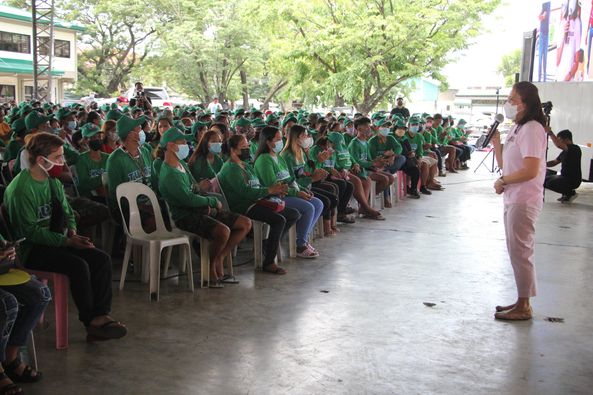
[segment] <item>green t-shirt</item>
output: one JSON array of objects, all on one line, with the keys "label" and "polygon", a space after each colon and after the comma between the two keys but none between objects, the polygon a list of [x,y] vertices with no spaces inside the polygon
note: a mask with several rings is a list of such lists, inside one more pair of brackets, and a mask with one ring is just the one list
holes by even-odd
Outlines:
[{"label": "green t-shirt", "polygon": [[41,182],[33,179],[28,169],[23,169],[12,181],[8,186],[4,195],[4,203],[7,209],[15,239],[26,238],[19,252],[22,264],[26,264],[30,252],[35,244],[58,247],[65,246],[67,235],[50,231],[49,228],[52,211],[50,186],[54,192],[64,211],[68,229],[76,230],[76,223],[74,214],[66,198],[63,186],[58,179],[47,179]]},{"label": "green t-shirt", "polygon": [[255,171],[257,175],[264,187],[268,187],[277,183],[284,183],[289,185],[288,196],[296,196],[300,190],[297,183],[293,179],[286,163],[282,157],[277,155],[272,156],[268,153],[260,154],[255,163]]},{"label": "green t-shirt", "polygon": [[350,134],[346,133],[344,133],[343,136],[346,146],[348,146],[350,143],[354,138],[355,137]]},{"label": "green t-shirt", "polygon": [[100,151],[100,161],[95,161],[91,159],[88,151],[79,156],[78,160],[75,166],[77,175],[77,187],[80,195],[86,197],[97,196],[92,193],[102,185],[102,176],[106,171],[106,166],[109,155]]},{"label": "green t-shirt", "polygon": [[207,207],[216,208],[218,200],[214,197],[210,196],[203,196],[193,192],[193,181],[190,175],[190,171],[184,161],[179,161],[184,170],[183,173],[180,169],[174,168],[165,162],[163,162],[160,172],[158,188],[163,198],[169,206],[173,220],[177,221],[189,215],[193,214],[195,208],[203,208]]},{"label": "green t-shirt", "polygon": [[256,155],[258,148],[258,142],[254,140],[251,140],[249,143],[250,157],[250,163],[254,163]]},{"label": "green t-shirt", "polygon": [[368,170],[372,165],[371,156],[369,150],[369,145],[367,141],[359,140],[358,138],[354,138],[350,143],[348,147],[349,152],[353,162],[359,165],[361,169],[359,176],[363,178],[366,178],[368,174]]},{"label": "green t-shirt", "polygon": [[221,169],[224,163],[223,159],[218,155],[213,155],[214,159],[213,164],[209,163],[206,156],[202,156],[198,157],[191,167],[191,173],[197,182],[207,179],[208,180],[213,179],[216,175]]},{"label": "green t-shirt", "polygon": [[227,160],[223,166],[218,176],[220,185],[229,205],[230,210],[236,213],[245,214],[248,209],[259,200],[269,195],[268,188],[262,186],[260,181],[253,167],[248,163],[244,163],[244,168],[238,164]]},{"label": "green t-shirt", "polygon": [[349,135],[336,132],[328,132],[328,138],[333,145],[335,158],[335,168],[339,170],[350,170],[352,166],[352,160],[345,137]]},{"label": "green t-shirt", "polygon": [[396,155],[400,155],[402,151],[402,147],[396,140],[392,135],[387,135],[384,142],[381,141],[379,136],[373,136],[369,141],[369,151],[372,159],[374,159],[388,151],[393,151]]},{"label": "green t-shirt", "polygon": [[403,137],[403,139],[409,141],[411,148],[411,150],[415,152],[417,158],[420,158],[424,156],[424,150],[423,146],[425,143],[425,141],[421,134],[417,133],[416,133],[412,136],[411,137],[409,133],[406,133]]},{"label": "green t-shirt", "polygon": [[446,145],[449,143],[449,139],[447,135],[448,134],[443,134],[443,127],[441,126],[437,126],[439,127],[433,128],[438,144],[442,145]]},{"label": "green t-shirt", "polygon": [[320,147],[315,145],[309,149],[309,157],[315,164],[316,168],[324,169],[331,173],[331,170],[335,168],[336,164],[336,159],[337,155],[335,149],[331,157],[321,163],[318,159],[318,155],[324,150]]},{"label": "green t-shirt", "polygon": [[430,130],[426,130],[421,133],[421,134],[425,141],[425,144],[434,145],[438,144],[437,140],[434,137]]},{"label": "green t-shirt", "polygon": [[21,139],[17,140],[13,138],[11,138],[8,143],[6,147],[6,150],[4,156],[4,162],[8,162],[13,159],[16,160],[21,149],[24,143]]},{"label": "green t-shirt", "polygon": [[160,158],[156,158],[152,163],[151,176],[151,185],[153,185],[153,189],[158,189],[159,181],[160,170],[164,161]]},{"label": "green t-shirt", "polygon": [[302,155],[302,162],[297,161],[296,156],[290,150],[286,150],[280,155],[286,163],[291,176],[299,185],[303,189],[309,189],[311,185],[312,181],[311,176],[313,170],[307,162],[308,160],[306,153],[303,150]]},{"label": "green t-shirt", "polygon": [[108,201],[111,208],[117,210],[118,207],[116,199],[116,189],[119,184],[127,182],[141,182],[152,188],[151,179],[152,161],[150,156],[146,150],[139,149],[139,157],[133,158],[122,146],[111,153],[107,161],[106,169],[108,176],[108,187],[109,197]]}]

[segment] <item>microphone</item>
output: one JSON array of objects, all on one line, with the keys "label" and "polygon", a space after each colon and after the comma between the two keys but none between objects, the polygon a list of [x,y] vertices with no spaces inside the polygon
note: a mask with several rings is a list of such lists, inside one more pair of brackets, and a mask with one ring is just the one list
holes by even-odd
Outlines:
[{"label": "microphone", "polygon": [[503,122],[504,122],[504,116],[501,114],[496,114],[494,122],[491,126],[486,136],[481,145],[481,148],[484,148],[488,146],[491,140],[499,125]]}]

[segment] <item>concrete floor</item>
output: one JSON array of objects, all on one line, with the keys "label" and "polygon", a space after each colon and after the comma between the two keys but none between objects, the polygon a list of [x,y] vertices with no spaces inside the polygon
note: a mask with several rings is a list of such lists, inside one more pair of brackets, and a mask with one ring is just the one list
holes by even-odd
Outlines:
[{"label": "concrete floor", "polygon": [[[253,272],[252,263],[236,268],[241,283],[220,289],[197,289],[194,297],[188,292],[186,279],[163,282],[160,303],[149,303],[146,284],[129,283],[121,294],[114,283],[114,316],[128,324],[130,334],[122,340],[88,345],[72,304],[70,312],[70,348],[66,351],[54,350],[53,328],[36,332],[43,383],[23,386],[27,394],[430,394],[591,394],[593,381],[592,259],[593,186],[582,186],[579,197],[572,205],[561,205],[550,192],[537,229],[536,259],[540,295],[533,300],[535,320],[522,323],[504,323],[493,320],[494,305],[515,301],[516,291],[506,251],[502,221],[502,199],[493,194],[491,186],[495,178],[482,168],[476,175],[471,171],[441,179],[447,190],[419,200],[407,200],[384,212],[386,222],[360,220],[354,225],[342,226],[340,236],[315,242],[322,256],[316,260],[288,260],[286,277]],[[248,243],[238,252],[237,263],[250,260]],[[565,323],[549,323],[545,317],[562,317]],[[424,302],[436,303],[435,307],[425,307]]]}]

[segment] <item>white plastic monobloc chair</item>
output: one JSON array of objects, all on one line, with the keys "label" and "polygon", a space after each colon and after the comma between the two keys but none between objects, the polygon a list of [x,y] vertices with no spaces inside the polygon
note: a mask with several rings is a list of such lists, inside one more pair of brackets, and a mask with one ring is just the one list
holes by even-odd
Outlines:
[{"label": "white plastic monobloc chair", "polygon": [[[155,194],[149,187],[141,183],[133,182],[128,182],[119,185],[116,190],[116,195],[126,238],[126,244],[120,281],[120,290],[123,290],[128,265],[133,246],[142,246],[143,263],[148,257],[150,298],[155,301],[159,300],[161,254],[164,248],[176,246],[182,246],[181,262],[187,262],[187,274],[191,292],[194,293],[193,272],[191,258],[190,241],[189,236],[167,230],[165,226],[159,204]],[[156,231],[147,234],[142,227],[140,213],[137,200],[139,196],[146,196],[150,201],[155,215]],[[127,200],[129,208],[129,224],[126,223],[122,206],[122,198]],[[170,249],[167,253],[167,259],[170,259]],[[170,263],[166,262],[167,268]]]}]

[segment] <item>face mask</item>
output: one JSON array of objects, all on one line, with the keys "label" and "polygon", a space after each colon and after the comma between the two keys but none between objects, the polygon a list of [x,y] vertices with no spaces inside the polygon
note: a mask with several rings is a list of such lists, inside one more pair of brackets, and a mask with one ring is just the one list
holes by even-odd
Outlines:
[{"label": "face mask", "polygon": [[356,133],[354,127],[348,127],[346,131],[347,131],[347,133],[351,135],[355,135]]},{"label": "face mask", "polygon": [[101,149],[102,143],[100,140],[90,140],[88,144],[90,149],[94,151],[98,151]]},{"label": "face mask", "polygon": [[187,158],[189,154],[189,145],[187,144],[180,144],[179,146],[178,144],[178,149],[177,153],[176,153],[179,160],[183,160]]},{"label": "face mask", "polygon": [[77,127],[77,122],[75,121],[69,121],[68,124],[68,129],[73,130],[75,130]]},{"label": "face mask", "polygon": [[146,135],[144,131],[140,131],[139,134],[139,145],[143,145],[146,141]]},{"label": "face mask", "polygon": [[310,137],[308,137],[304,140],[299,140],[299,144],[301,148],[305,149],[309,149],[313,144],[313,139]]},{"label": "face mask", "polygon": [[425,129],[429,129],[432,128],[433,124],[434,123],[426,123],[425,125]]},{"label": "face mask", "polygon": [[222,150],[222,143],[209,143],[209,152],[213,154],[220,154]]},{"label": "face mask", "polygon": [[41,167],[50,178],[57,178],[62,173],[64,165],[62,164],[57,164],[51,161],[48,158],[44,157],[43,158],[46,162],[50,164],[50,167],[47,169],[42,166]]},{"label": "face mask", "polygon": [[512,105],[511,103],[507,101],[504,105],[504,111],[507,119],[511,120],[515,120],[516,117],[518,112],[517,105]]},{"label": "face mask", "polygon": [[389,130],[390,132],[389,128],[381,128],[379,131],[379,133],[383,136],[388,136],[389,134]]},{"label": "face mask", "polygon": [[59,128],[52,128],[52,133],[58,135],[60,133],[61,129]]},{"label": "face mask", "polygon": [[419,126],[418,125],[414,125],[409,127],[409,131],[413,134],[417,133],[419,129]]},{"label": "face mask", "polygon": [[245,161],[249,160],[251,157],[249,148],[245,148],[241,149],[241,154],[240,152],[239,158],[240,160]]},{"label": "face mask", "polygon": [[274,147],[274,151],[276,154],[280,152],[281,152],[284,147],[284,144],[283,140],[280,140],[276,142]]}]

